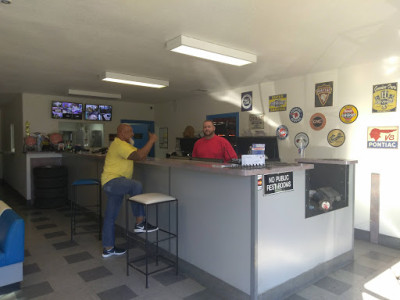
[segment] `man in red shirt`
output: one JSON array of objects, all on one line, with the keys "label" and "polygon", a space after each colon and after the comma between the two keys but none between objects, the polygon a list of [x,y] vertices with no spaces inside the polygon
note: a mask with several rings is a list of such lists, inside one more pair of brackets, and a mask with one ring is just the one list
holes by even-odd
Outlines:
[{"label": "man in red shirt", "polygon": [[237,159],[237,155],[229,142],[225,138],[215,135],[215,127],[212,121],[207,120],[203,122],[203,129],[204,137],[197,141],[196,142],[192,153],[192,157],[197,158],[202,158],[219,159],[227,162],[233,159]]}]

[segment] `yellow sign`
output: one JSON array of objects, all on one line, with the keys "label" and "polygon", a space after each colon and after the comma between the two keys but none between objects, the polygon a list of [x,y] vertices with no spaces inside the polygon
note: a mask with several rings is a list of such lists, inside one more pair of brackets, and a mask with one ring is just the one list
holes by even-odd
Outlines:
[{"label": "yellow sign", "polygon": [[397,105],[397,82],[393,83],[374,85],[373,88],[373,95],[372,112],[395,112]]},{"label": "yellow sign", "polygon": [[352,105],[346,105],[342,107],[339,113],[339,117],[342,122],[346,124],[348,124],[352,123],[357,119],[358,115],[358,111],[356,107]]},{"label": "yellow sign", "polygon": [[287,105],[287,94],[281,94],[279,95],[269,96],[269,112],[286,111]]},{"label": "yellow sign", "polygon": [[345,135],[343,131],[339,129],[332,129],[328,134],[327,139],[329,144],[334,147],[340,147],[345,141]]}]

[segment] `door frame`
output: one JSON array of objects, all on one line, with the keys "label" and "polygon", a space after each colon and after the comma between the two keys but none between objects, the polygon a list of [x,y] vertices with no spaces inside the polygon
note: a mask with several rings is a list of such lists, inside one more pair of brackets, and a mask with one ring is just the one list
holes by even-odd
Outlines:
[{"label": "door frame", "polygon": [[[148,125],[149,129],[149,131],[153,133],[155,132],[155,128],[154,121],[140,120],[122,119],[119,121],[122,123],[132,124],[133,123],[140,124],[144,124]],[[153,146],[150,151],[148,156],[151,157],[155,157],[155,146]]]}]

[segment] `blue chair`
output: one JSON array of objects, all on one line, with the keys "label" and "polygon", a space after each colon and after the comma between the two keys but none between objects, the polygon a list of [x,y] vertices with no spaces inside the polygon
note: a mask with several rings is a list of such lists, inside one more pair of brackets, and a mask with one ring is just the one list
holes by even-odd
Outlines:
[{"label": "blue chair", "polygon": [[[94,212],[89,208],[97,208],[99,240],[101,240],[102,226],[102,196],[101,184],[100,180],[96,179],[89,178],[87,179],[81,179],[77,180],[72,183],[73,189],[73,198],[71,201],[71,241],[73,240],[73,236],[77,234],[97,232],[97,231],[88,230],[84,231],[76,232],[76,227],[85,227],[85,225],[77,225],[76,216],[78,212],[84,214],[91,214]],[[97,203],[88,205],[79,205],[78,198],[77,188],[80,186],[89,186],[92,185],[98,185],[98,192]]]}]

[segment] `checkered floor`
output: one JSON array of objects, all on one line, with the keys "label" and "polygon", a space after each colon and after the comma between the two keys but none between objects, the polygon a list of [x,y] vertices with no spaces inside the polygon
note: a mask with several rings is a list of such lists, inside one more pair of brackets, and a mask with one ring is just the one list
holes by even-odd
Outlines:
[{"label": "checkered floor", "polygon": [[[71,243],[69,234],[70,219],[69,208],[49,209],[38,209],[26,206],[24,200],[11,189],[3,185],[0,189],[0,198],[16,210],[26,221],[26,234],[24,270],[24,280],[15,292],[16,285],[0,288],[0,299],[118,299],[158,299],[162,300],[175,299],[195,300],[200,299],[247,299],[241,295],[233,295],[222,287],[209,285],[207,288],[191,276],[181,271],[177,277],[172,269],[150,276],[150,288],[145,289],[145,277],[136,271],[130,270],[130,276],[126,276],[126,265],[125,256],[102,258],[101,253],[102,248],[97,234],[78,235]],[[355,241],[355,262],[335,272],[293,295],[289,300],[312,299],[400,299],[400,251],[360,241]],[[123,238],[117,238],[117,245],[123,246],[125,242]],[[87,230],[93,226],[88,218]]]}]

